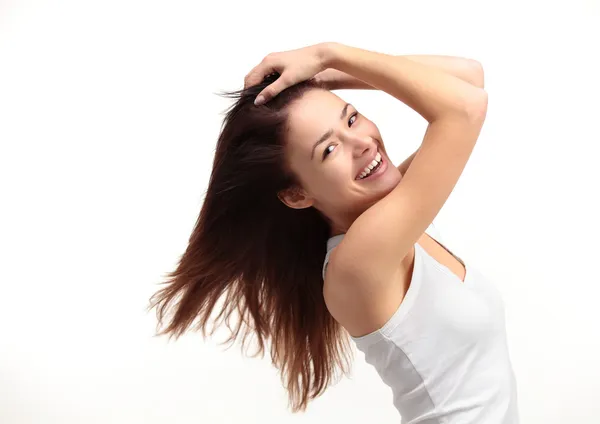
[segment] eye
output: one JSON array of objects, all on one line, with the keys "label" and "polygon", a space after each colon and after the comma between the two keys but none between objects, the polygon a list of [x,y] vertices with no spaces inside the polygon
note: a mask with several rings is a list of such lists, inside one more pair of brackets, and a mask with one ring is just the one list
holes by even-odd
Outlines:
[{"label": "eye", "polygon": [[[348,126],[351,127],[353,125],[357,118],[358,112],[354,112],[350,117],[348,121]],[[332,151],[328,150],[332,147],[334,147],[334,144],[329,144],[325,149],[322,156],[323,161],[328,155]]]},{"label": "eye", "polygon": [[[355,122],[357,118],[358,112],[355,112],[355,113],[351,115],[348,122],[349,126],[350,128],[354,122]],[[352,118],[355,118],[354,121],[352,121]],[[350,123],[351,121],[353,122],[351,123]]]},{"label": "eye", "polygon": [[323,161],[330,152],[331,154],[331,151],[329,149],[332,147],[334,147],[334,144],[330,144],[325,148],[322,156]]}]

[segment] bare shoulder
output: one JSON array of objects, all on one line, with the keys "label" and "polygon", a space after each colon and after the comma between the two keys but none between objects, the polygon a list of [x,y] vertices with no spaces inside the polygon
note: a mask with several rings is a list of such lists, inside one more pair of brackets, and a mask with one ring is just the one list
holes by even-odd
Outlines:
[{"label": "bare shoulder", "polygon": [[402,179],[390,192],[361,214],[352,224],[339,244],[331,254],[323,290],[326,303],[332,314],[352,335],[385,322],[391,311],[399,306],[410,282],[407,276],[409,268],[414,262],[414,246],[438,213],[448,198],[463,171],[478,138],[487,113],[487,94],[482,90],[465,105],[464,110],[441,117],[429,123],[421,144]]},{"label": "bare shoulder", "polygon": [[361,258],[352,258],[352,252],[347,251],[352,246],[343,246],[343,239],[330,256],[323,288],[323,295],[328,309],[334,318],[353,336],[358,337],[369,333],[382,326],[397,309],[402,301],[410,283],[408,275],[412,265],[409,254],[406,258],[399,258],[396,273],[391,275],[387,272],[379,272],[367,266],[362,267],[362,272],[357,272],[361,267]]},{"label": "bare shoulder", "polygon": [[435,218],[453,190],[469,158],[477,140],[486,115],[487,105],[487,97],[483,95],[479,98],[473,100],[473,104],[462,112],[440,118],[430,123],[421,144],[402,179],[390,192],[365,211],[353,222],[339,246],[339,253],[345,268],[342,272],[358,275],[361,280],[370,280],[382,276],[388,280],[397,275],[405,258],[413,252],[415,244]]}]

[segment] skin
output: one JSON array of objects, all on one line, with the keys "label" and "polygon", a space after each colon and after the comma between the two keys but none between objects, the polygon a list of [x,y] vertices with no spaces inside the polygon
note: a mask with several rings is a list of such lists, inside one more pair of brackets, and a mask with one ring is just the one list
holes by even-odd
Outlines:
[{"label": "skin", "polygon": [[[331,92],[311,92],[290,108],[288,147],[289,165],[299,178],[302,187],[279,195],[289,207],[302,208],[313,206],[329,218],[333,235],[346,232],[358,216],[380,200],[379,204],[385,205],[385,197],[398,185],[419,149],[396,168],[390,162],[377,127],[360,114],[350,128],[348,121],[356,109],[350,109],[350,113],[340,123],[339,112],[346,103]],[[331,267],[336,260],[335,254],[330,257],[330,270],[322,291],[331,315],[354,336],[359,337],[381,327],[397,309],[410,284],[416,249],[412,246],[403,258],[399,253],[392,257],[389,252],[398,252],[400,247],[388,243],[388,250],[383,258],[374,256],[375,249],[368,250],[371,259],[365,273],[344,274],[345,265]],[[259,82],[261,76],[275,70],[283,74],[275,90],[264,89],[272,96],[289,85],[315,75],[311,72],[316,70],[340,84],[329,88],[369,88],[357,79],[337,70],[329,72],[329,77],[317,66],[311,68],[313,49],[272,54],[263,60],[246,80]],[[439,68],[468,82],[483,86],[482,67],[475,62],[449,57],[416,56],[410,58]],[[464,282],[465,268],[448,251],[424,232],[417,241],[432,258]],[[377,146],[388,165],[383,175],[373,180],[355,181],[355,177],[368,158],[372,158]],[[350,261],[367,251],[361,247],[370,246],[368,236],[373,232],[356,227],[354,242],[346,245],[347,252],[344,259]],[[315,141],[330,127],[333,131],[332,138],[318,148],[315,159],[310,160],[310,150]],[[365,214],[372,218],[376,211],[389,219],[397,208],[389,206],[387,210],[374,208]],[[395,222],[396,243],[401,238],[397,235],[411,232]],[[332,151],[322,163],[321,158],[325,149]],[[463,129],[470,130],[470,126],[462,122]],[[361,222],[368,229],[369,220]],[[424,171],[418,168],[415,172],[415,176]],[[353,80],[356,84],[352,87],[348,86]],[[432,152],[426,147],[427,155]],[[448,166],[457,166],[449,162]],[[396,261],[402,261],[398,267]],[[335,274],[337,268],[341,274]]]},{"label": "skin", "polygon": [[[303,187],[280,193],[280,199],[291,208],[315,207],[331,221],[331,235],[345,233],[358,216],[389,193],[398,185],[416,152],[409,157],[398,167],[394,166],[387,155],[378,127],[352,105],[348,107],[344,119],[339,117],[347,102],[330,91],[314,89],[309,91],[300,99],[289,106],[288,131],[286,139],[288,164],[299,178]],[[332,293],[326,299],[331,314],[352,336],[359,337],[369,333],[384,324],[399,306],[398,287],[402,288],[403,297],[410,283],[415,254],[414,248],[403,258],[397,260],[401,264],[400,271],[393,280],[385,279],[386,283],[376,290],[367,289],[372,283],[362,285],[336,284],[330,280],[327,287]],[[438,262],[445,266],[463,282],[467,268],[425,232],[417,242]],[[356,176],[375,152],[379,152],[388,165],[384,172],[376,179],[355,180]],[[334,130],[330,137],[316,148],[312,160],[311,153],[314,142],[330,129]],[[323,160],[323,154],[328,151],[328,155]]]},{"label": "skin", "polygon": [[[333,235],[345,233],[355,219],[363,212],[394,189],[402,177],[401,171],[392,164],[386,152],[381,135],[376,125],[361,113],[352,105],[348,106],[345,117],[340,120],[340,115],[347,102],[332,92],[325,90],[315,89],[308,92],[289,107],[287,143],[287,154],[288,164],[301,181],[302,187],[280,193],[280,199],[288,206],[294,208],[305,208],[313,206],[324,214],[330,221]],[[388,165],[383,174],[376,179],[355,180],[357,175],[378,150]],[[330,129],[333,131],[330,137],[316,148],[312,160],[311,153],[314,143]]]}]

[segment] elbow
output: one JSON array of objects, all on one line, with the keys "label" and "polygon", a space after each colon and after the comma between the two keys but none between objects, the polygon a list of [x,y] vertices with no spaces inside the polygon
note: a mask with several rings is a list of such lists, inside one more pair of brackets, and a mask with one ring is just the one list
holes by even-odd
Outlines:
[{"label": "elbow", "polygon": [[487,114],[488,102],[488,94],[484,89],[480,88],[476,92],[472,93],[468,102],[467,101],[466,113],[469,118],[475,121],[484,121]]},{"label": "elbow", "polygon": [[471,72],[470,70],[471,78],[471,83],[477,87],[484,89],[484,72],[482,64],[476,60],[472,59],[471,58],[470,63]]}]

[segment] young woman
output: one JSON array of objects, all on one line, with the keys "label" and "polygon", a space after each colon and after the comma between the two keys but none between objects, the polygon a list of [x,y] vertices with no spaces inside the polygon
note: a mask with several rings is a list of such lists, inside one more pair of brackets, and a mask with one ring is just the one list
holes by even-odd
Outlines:
[{"label": "young woman", "polygon": [[[302,410],[327,387],[339,370],[347,373],[351,339],[392,389],[394,402],[404,423],[518,423],[517,388],[507,348],[503,301],[491,282],[479,271],[440,244],[431,224],[453,189],[472,152],[487,114],[487,100],[481,68],[476,61],[446,62],[439,57],[393,56],[334,43],[326,43],[269,55],[246,76],[244,90],[226,94],[238,99],[228,112],[217,145],[206,197],[186,250],[178,266],[151,300],[161,325],[168,311],[173,315],[161,334],[179,336],[196,322],[205,336],[212,311],[218,310],[212,329],[224,321],[232,331],[230,342],[242,334],[242,348],[248,335],[256,335],[260,353],[269,342],[272,361],[281,371],[294,411]],[[381,89],[411,107],[429,122],[420,148],[397,168],[391,162],[376,124],[328,89],[353,87]],[[231,313],[240,318],[231,329]]]}]

